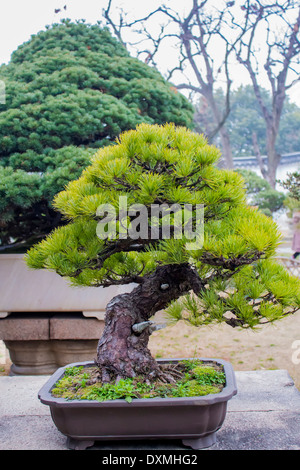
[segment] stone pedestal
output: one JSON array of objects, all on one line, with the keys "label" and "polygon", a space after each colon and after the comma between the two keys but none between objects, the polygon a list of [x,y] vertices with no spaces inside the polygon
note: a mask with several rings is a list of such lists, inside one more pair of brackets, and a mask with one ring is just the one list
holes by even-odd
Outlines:
[{"label": "stone pedestal", "polygon": [[25,315],[12,314],[8,317],[0,320],[0,337],[4,342],[8,350],[12,362],[11,371],[11,375],[39,375],[52,374],[57,368],[73,362],[92,360],[96,357],[97,344],[104,327],[104,321],[93,318],[86,318],[78,313],[69,314],[39,314],[24,316]]},{"label": "stone pedestal", "polygon": [[81,312],[84,316],[101,319],[103,320],[107,303],[115,296],[132,290],[133,284],[128,285],[112,286],[106,288],[100,287],[71,287],[68,281],[54,272],[46,270],[32,270],[27,267],[22,254],[0,254],[0,319],[9,316],[12,312],[26,314],[32,313],[37,315],[41,312],[69,313],[76,312]]},{"label": "stone pedestal", "polygon": [[8,349],[12,361],[11,374],[28,375],[51,374],[59,367],[69,363],[95,359],[97,344],[104,326],[104,317],[106,305],[114,296],[132,290],[133,285],[102,287],[71,287],[66,279],[51,271],[45,270],[32,270],[27,267],[22,254],[0,254],[0,340],[3,340]]}]

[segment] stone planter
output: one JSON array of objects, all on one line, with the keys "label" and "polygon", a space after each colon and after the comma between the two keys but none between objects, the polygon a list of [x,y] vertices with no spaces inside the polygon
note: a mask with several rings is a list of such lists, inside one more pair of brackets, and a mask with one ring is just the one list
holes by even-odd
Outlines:
[{"label": "stone planter", "polygon": [[23,254],[0,254],[0,340],[3,340],[9,352],[12,363],[11,373],[15,375],[28,375],[51,374],[59,367],[68,363],[83,360],[93,360],[98,341],[104,327],[104,316],[106,305],[114,296],[133,289],[131,285],[105,288],[78,288],[70,287],[67,281],[54,272],[43,270],[31,270],[26,266]]},{"label": "stone planter", "polygon": [[105,309],[107,304],[114,296],[131,290],[133,286],[120,286],[104,288],[100,287],[96,288],[92,287],[71,287],[66,280],[54,272],[46,270],[32,270],[27,267],[22,254],[0,254],[0,284],[1,288],[0,305],[0,318],[5,318],[12,312],[32,312],[36,313],[45,312],[82,312],[84,317],[92,317],[103,321]]},{"label": "stone planter", "polygon": [[[234,372],[230,363],[217,359],[200,359],[204,361],[213,361],[223,365],[226,378],[226,385],[220,393],[198,397],[178,398],[167,398],[133,399],[130,404],[123,400],[117,400],[102,402],[86,400],[68,400],[52,397],[51,391],[55,384],[64,374],[65,367],[58,369],[40,390],[38,395],[41,402],[49,406],[52,418],[59,431],[67,436],[67,446],[72,449],[84,449],[93,445],[95,441],[102,440],[170,439],[181,439],[184,445],[197,449],[209,447],[216,442],[216,433],[222,425],[226,415],[227,403],[237,392]],[[68,366],[93,365],[88,362],[79,362]],[[157,362],[175,362],[179,360],[160,360]]]},{"label": "stone planter", "polygon": [[98,341],[104,327],[104,322],[93,318],[85,318],[79,313],[68,312],[68,314],[21,314],[11,314],[6,318],[0,320],[0,334],[8,350],[12,364],[10,370],[10,375],[37,375],[52,374],[57,368],[74,361],[83,360],[90,360],[94,358]]}]

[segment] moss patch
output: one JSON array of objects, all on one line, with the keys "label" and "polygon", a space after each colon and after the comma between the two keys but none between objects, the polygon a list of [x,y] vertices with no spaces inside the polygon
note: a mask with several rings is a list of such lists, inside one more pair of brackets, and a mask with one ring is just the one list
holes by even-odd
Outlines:
[{"label": "moss patch", "polygon": [[177,378],[176,383],[170,383],[166,384],[159,381],[149,383],[145,378],[139,377],[133,379],[129,378],[120,380],[116,383],[103,384],[98,379],[98,370],[95,366],[66,368],[64,376],[57,382],[52,390],[52,395],[56,397],[61,397],[69,400],[80,399],[103,401],[118,399],[124,399],[130,403],[134,398],[177,397],[188,397],[219,393],[223,388],[225,384],[225,375],[222,366],[212,362],[202,362],[198,360],[181,361],[175,366]]}]

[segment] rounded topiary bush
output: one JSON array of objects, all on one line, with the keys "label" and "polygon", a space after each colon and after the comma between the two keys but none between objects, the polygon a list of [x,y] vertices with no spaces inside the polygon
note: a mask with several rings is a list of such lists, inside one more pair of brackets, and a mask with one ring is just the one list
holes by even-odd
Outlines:
[{"label": "rounded topiary bush", "polygon": [[164,123],[170,121],[178,125],[191,126],[193,113],[192,107],[186,98],[178,92],[153,68],[130,56],[126,50],[107,30],[95,25],[65,21],[38,33],[13,53],[9,64],[0,67],[0,79],[5,83],[6,99],[0,106],[0,214],[1,220],[0,245],[9,245],[31,241],[46,234],[61,222],[60,215],[52,208],[51,197],[63,188],[67,182],[78,177],[96,148],[111,144],[121,132],[134,128],[140,123]]}]

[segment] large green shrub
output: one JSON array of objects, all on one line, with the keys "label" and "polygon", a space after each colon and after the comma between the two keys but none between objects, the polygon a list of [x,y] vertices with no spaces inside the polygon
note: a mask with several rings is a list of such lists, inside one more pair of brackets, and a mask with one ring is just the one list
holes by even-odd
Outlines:
[{"label": "large green shrub", "polygon": [[1,225],[0,242],[1,246],[31,241],[42,236],[61,223],[60,215],[53,208],[51,202],[53,195],[62,190],[67,182],[78,177],[96,148],[111,144],[121,132],[134,128],[141,122],[162,124],[168,122],[191,127],[193,110],[188,101],[153,68],[130,56],[124,47],[107,30],[95,25],[65,21],[38,33],[14,52],[9,64],[0,67],[0,80],[4,81],[6,90],[6,103],[0,105],[0,209]]}]

